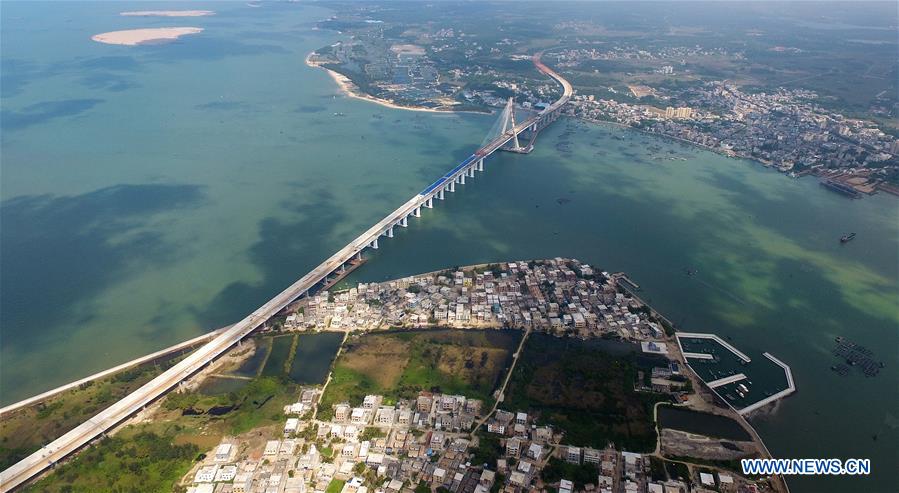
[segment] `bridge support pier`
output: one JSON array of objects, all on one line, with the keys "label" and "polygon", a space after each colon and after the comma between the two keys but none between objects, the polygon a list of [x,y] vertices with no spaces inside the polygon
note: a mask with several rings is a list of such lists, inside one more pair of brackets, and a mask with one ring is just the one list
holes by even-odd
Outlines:
[{"label": "bridge support pier", "polygon": [[377,249],[379,248],[378,243],[378,239],[376,239],[372,241],[371,246],[372,249]]},{"label": "bridge support pier", "polygon": [[398,224],[402,227],[408,227],[407,216],[404,216],[400,221]]},{"label": "bridge support pier", "polygon": [[363,257],[362,258],[362,253],[360,250],[355,256],[355,257],[357,261],[361,261]]},{"label": "bridge support pier", "polygon": [[449,184],[449,191],[451,192],[455,192],[455,179],[453,180],[451,180]]},{"label": "bridge support pier", "polygon": [[467,172],[463,172],[463,173],[459,175],[460,183],[460,184],[464,185]]},{"label": "bridge support pier", "polygon": [[393,238],[394,237],[393,228],[392,226],[387,229],[387,234],[385,235],[389,238]]},{"label": "bridge support pier", "polygon": [[437,196],[440,200],[444,200],[445,199],[444,194],[444,189],[442,189],[438,192]]},{"label": "bridge support pier", "polygon": [[433,197],[429,197],[426,201],[425,203],[425,207],[429,208],[433,208]]},{"label": "bridge support pier", "polygon": [[475,166],[473,166],[469,168],[468,173],[469,171],[469,176],[473,178],[475,175]]},{"label": "bridge support pier", "polygon": [[421,217],[421,211],[420,207],[418,207],[414,209],[413,213],[414,217]]}]

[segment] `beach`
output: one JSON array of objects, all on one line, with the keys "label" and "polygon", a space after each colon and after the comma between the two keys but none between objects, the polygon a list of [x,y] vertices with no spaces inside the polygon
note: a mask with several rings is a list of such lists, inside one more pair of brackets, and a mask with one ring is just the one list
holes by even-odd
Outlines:
[{"label": "beach", "polygon": [[313,67],[320,68],[326,71],[344,94],[352,98],[363,100],[375,103],[389,108],[423,112],[443,113],[460,112],[451,108],[444,109],[402,105],[396,103],[390,100],[375,97],[364,93],[346,76],[328,68],[312,60],[315,53],[314,51],[307,56],[305,61],[308,66]]},{"label": "beach", "polygon": [[173,41],[184,35],[195,34],[202,32],[204,28],[194,27],[173,27],[169,28],[151,28],[139,29],[116,31],[98,34],[91,37],[91,39],[100,43],[133,46],[144,44],[150,44],[160,42]]}]

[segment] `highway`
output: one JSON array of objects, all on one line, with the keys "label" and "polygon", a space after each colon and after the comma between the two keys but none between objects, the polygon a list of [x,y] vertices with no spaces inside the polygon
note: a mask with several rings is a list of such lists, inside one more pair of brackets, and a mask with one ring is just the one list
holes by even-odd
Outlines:
[{"label": "highway", "polygon": [[483,160],[519,134],[529,129],[536,131],[540,123],[547,124],[557,118],[557,111],[569,100],[573,89],[567,81],[542,63],[538,52],[532,60],[539,71],[557,81],[563,88],[563,96],[541,112],[504,133],[477,151],[473,156],[454,168],[437,182],[409,200],[276,296],[168,370],[116,403],[26,458],[0,473],[0,492],[4,493],[19,486],[74,452],[112,429],[160,397],[226,351],[319,283],[367,248],[378,248],[378,238],[383,235],[393,237],[393,227],[406,225],[409,217],[420,217],[421,207],[432,207],[434,197],[441,198],[446,191],[453,192],[457,182],[463,184],[466,176],[473,176],[476,170],[483,171]]}]

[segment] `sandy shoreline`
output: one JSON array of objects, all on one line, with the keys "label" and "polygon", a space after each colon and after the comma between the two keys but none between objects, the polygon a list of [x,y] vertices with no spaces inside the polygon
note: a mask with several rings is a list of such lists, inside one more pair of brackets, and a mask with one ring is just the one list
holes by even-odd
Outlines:
[{"label": "sandy shoreline", "polygon": [[184,35],[195,34],[202,32],[205,29],[197,27],[173,27],[169,28],[151,28],[116,31],[98,34],[91,37],[92,40],[101,43],[130,46],[134,46],[144,44],[151,44],[157,42],[173,41]]},{"label": "sandy shoreline", "polygon": [[337,85],[343,94],[355,99],[364,100],[390,108],[412,111],[439,113],[479,113],[484,114],[483,112],[469,111],[462,111],[451,109],[443,109],[414,106],[401,105],[389,100],[375,97],[361,92],[355,84],[348,78],[342,74],[327,68],[311,60],[315,52],[308,54],[305,60],[307,66],[323,69],[328,73]]},{"label": "sandy shoreline", "polygon": [[184,10],[180,11],[176,10],[168,10],[162,11],[148,10],[146,11],[129,11],[120,13],[121,16],[133,16],[144,17],[149,16],[172,17],[196,17],[214,15],[215,11],[205,10]]}]

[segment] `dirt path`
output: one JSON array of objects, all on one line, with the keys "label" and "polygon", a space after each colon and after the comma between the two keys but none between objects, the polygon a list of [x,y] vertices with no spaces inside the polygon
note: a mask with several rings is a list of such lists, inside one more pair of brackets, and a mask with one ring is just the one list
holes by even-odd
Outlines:
[{"label": "dirt path", "polygon": [[525,344],[533,328],[529,327],[522,338],[516,351],[513,355],[513,361],[498,392],[498,396],[489,412],[480,420],[476,424],[469,436],[473,438],[476,432],[497,409],[499,405],[504,399],[506,388],[514,371],[516,365],[523,350]]}]

